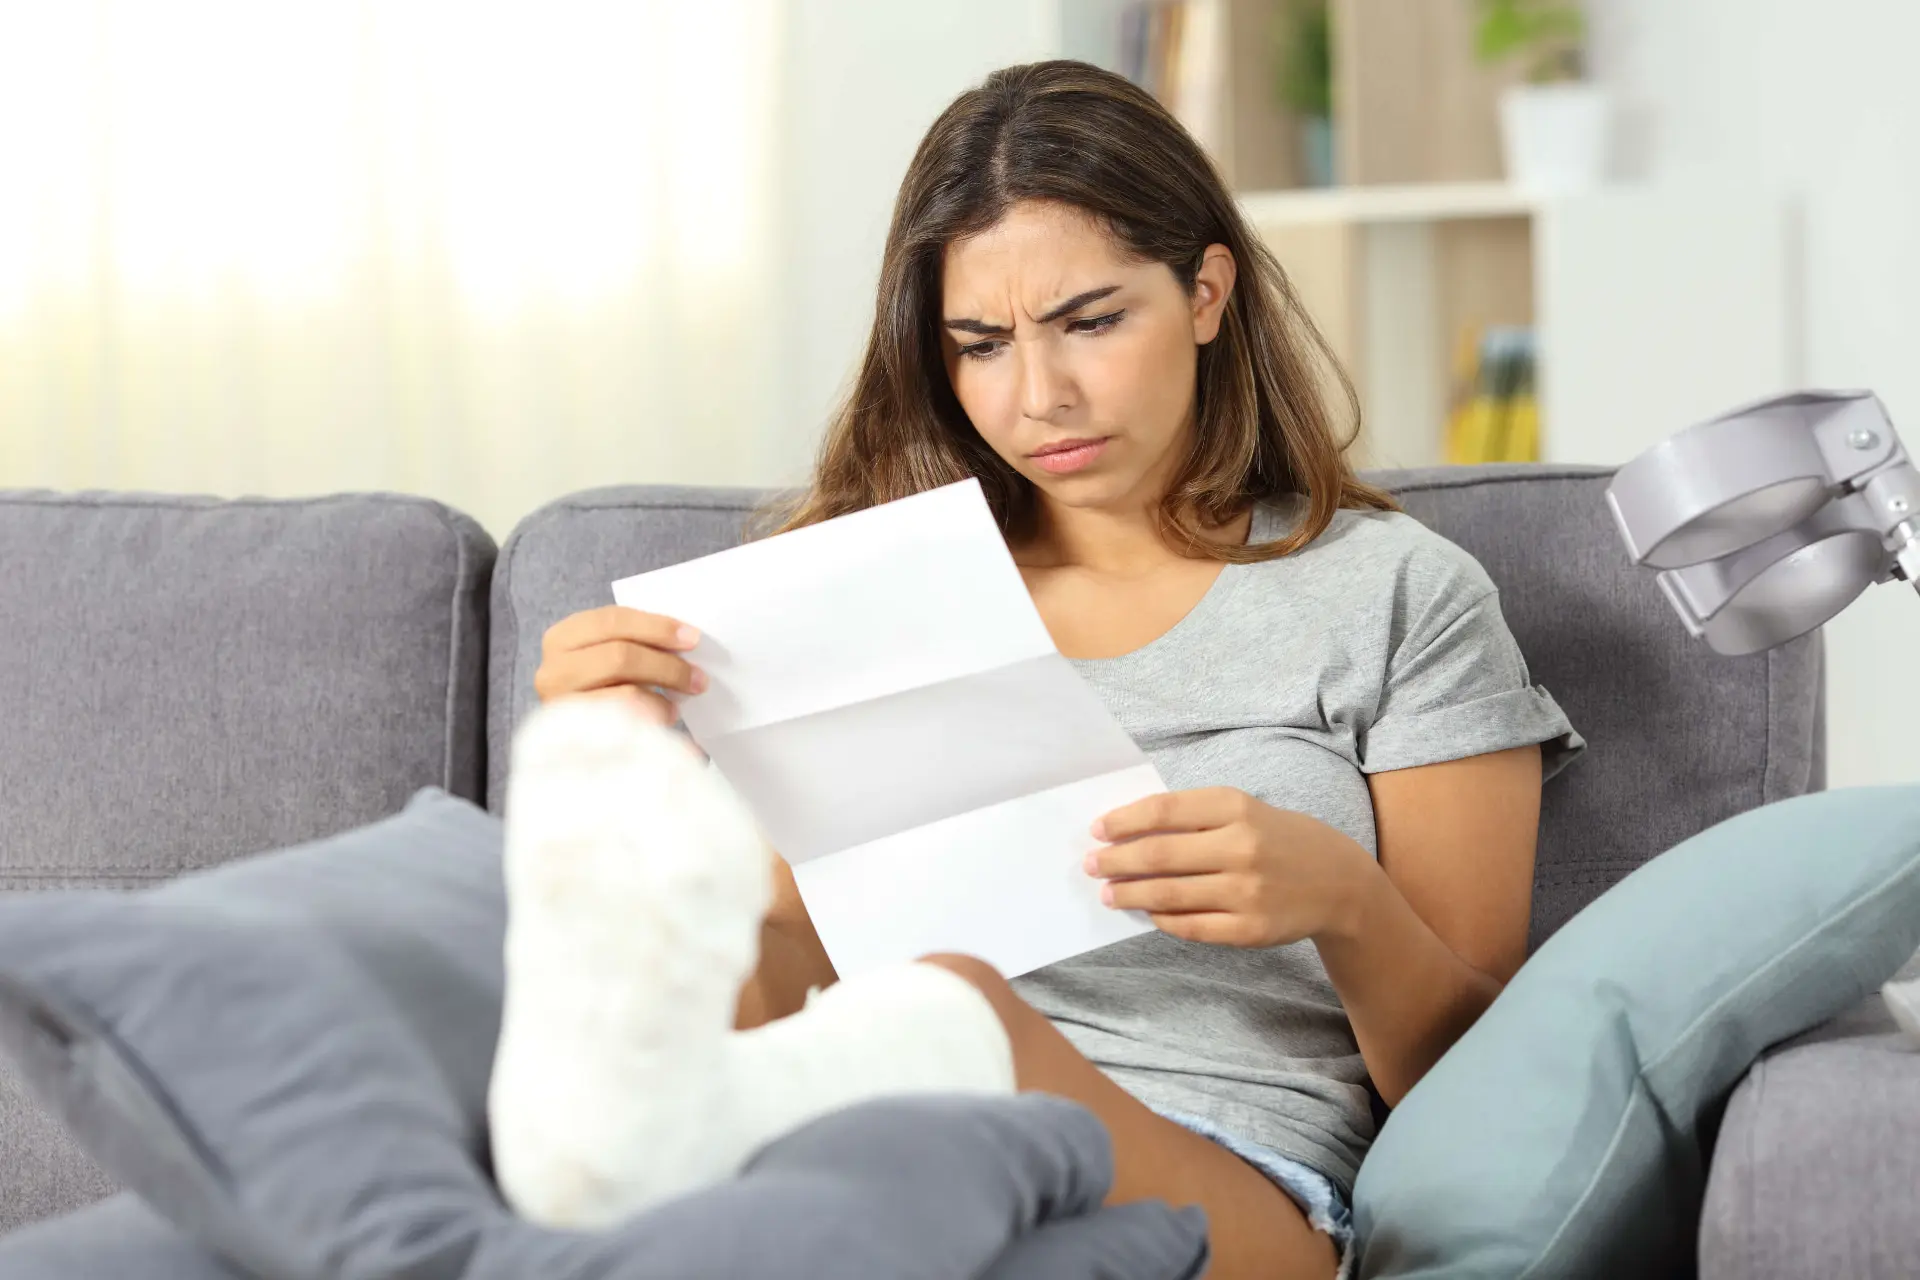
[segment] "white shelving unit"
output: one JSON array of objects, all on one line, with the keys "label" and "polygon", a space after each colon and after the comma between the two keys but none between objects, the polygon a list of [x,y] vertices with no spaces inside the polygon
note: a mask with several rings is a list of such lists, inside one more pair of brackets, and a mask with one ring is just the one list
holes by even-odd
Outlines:
[{"label": "white shelving unit", "polygon": [[[1481,65],[1473,55],[1475,14],[1471,0],[1330,0],[1337,169],[1348,187],[1272,190],[1303,178],[1296,120],[1273,91],[1284,42],[1293,37],[1291,0],[1182,0],[1178,79],[1194,91],[1172,93],[1170,104],[1211,154],[1357,385],[1364,418],[1357,459],[1367,465],[1416,466],[1441,462],[1454,367],[1462,343],[1492,325],[1529,325],[1537,336],[1543,456],[1550,461],[1617,464],[1679,427],[1745,400],[1798,384],[1803,374],[1789,203],[1776,191],[1709,184],[1608,188],[1577,196],[1544,196],[1502,183],[1497,102],[1516,70]],[[1061,53],[1117,68],[1126,60],[1128,0],[1040,0],[1050,6]]]},{"label": "white shelving unit", "polygon": [[1789,206],[1766,190],[1712,186],[1616,187],[1576,196],[1537,196],[1495,182],[1245,193],[1241,206],[1286,267],[1303,301],[1354,376],[1364,410],[1360,457],[1367,466],[1420,466],[1440,463],[1453,355],[1461,333],[1484,323],[1532,324],[1538,336],[1544,459],[1549,461],[1617,464],[1682,426],[1750,398],[1791,387],[1800,377]]},{"label": "white shelving unit", "polygon": [[1243,209],[1260,225],[1378,224],[1528,216],[1535,212],[1542,201],[1503,182],[1466,182],[1288,190],[1244,193],[1239,197]]}]

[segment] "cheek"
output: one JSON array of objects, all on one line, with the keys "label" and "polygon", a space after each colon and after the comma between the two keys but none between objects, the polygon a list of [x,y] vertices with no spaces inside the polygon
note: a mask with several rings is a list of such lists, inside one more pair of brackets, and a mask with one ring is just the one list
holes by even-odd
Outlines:
[{"label": "cheek", "polygon": [[1171,435],[1183,422],[1192,400],[1196,365],[1195,351],[1189,335],[1168,333],[1142,325],[1131,330],[1124,324],[1103,340],[1088,344],[1079,377],[1084,392],[1100,414],[1123,423],[1145,439]]},{"label": "cheek", "polygon": [[1000,360],[983,362],[957,358],[950,363],[949,376],[956,398],[979,434],[992,446],[1011,437],[1019,421],[1019,401],[1012,379],[1005,371],[1012,362],[1003,356]]}]

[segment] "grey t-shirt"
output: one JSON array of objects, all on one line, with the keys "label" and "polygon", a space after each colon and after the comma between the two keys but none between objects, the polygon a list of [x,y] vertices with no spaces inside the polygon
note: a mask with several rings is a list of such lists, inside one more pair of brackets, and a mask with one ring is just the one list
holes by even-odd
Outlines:
[{"label": "grey t-shirt", "polygon": [[[1073,664],[1155,763],[1169,789],[1232,786],[1276,807],[1313,815],[1378,853],[1367,775],[1541,742],[1546,774],[1559,770],[1583,745],[1552,697],[1532,683],[1487,574],[1470,555],[1404,514],[1342,511],[1320,537],[1294,555],[1252,565],[1227,565],[1199,603],[1169,631],[1131,654]],[[1153,932],[1017,978],[1014,988],[1116,1082],[1157,1111],[1187,1113],[1309,1165],[1349,1190],[1373,1133],[1365,1067],[1347,1017],[1312,942],[1254,950],[1190,942]],[[1286,533],[1304,504],[1295,500],[1257,509],[1249,540],[1264,541]]]}]

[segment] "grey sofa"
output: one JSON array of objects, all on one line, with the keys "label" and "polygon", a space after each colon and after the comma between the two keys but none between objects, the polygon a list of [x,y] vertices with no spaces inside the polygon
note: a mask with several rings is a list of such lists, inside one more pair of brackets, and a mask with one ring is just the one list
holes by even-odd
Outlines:
[{"label": "grey sofa", "polygon": [[[128,495],[0,493],[0,888],[136,883],[372,821],[427,784],[498,805],[508,734],[529,708],[542,631],[566,613],[608,601],[611,580],[733,544],[757,495],[744,491],[620,487],[569,496],[529,516],[499,550],[474,522],[431,501],[388,495],[238,502]],[[1601,501],[1608,473],[1581,468],[1485,467],[1380,474],[1411,513],[1478,556],[1501,588],[1504,610],[1533,667],[1592,744],[1588,756],[1546,790],[1533,919],[1536,943],[1636,865],[1683,838],[1735,813],[1823,785],[1820,648],[1812,638],[1748,659],[1721,659],[1686,637],[1648,578],[1627,568]],[[1722,1124],[1701,1237],[1701,1272],[1709,1276],[1920,1274],[1920,1233],[1873,1199],[1915,1185],[1918,1143],[1886,1140],[1890,1116],[1920,1126],[1920,1063],[1897,1051],[1887,1023],[1866,1007],[1762,1062],[1731,1099]],[[0,1280],[17,1273],[136,1277],[185,1247],[157,1217],[114,1189],[20,1093],[0,1064],[0,1233]]]}]

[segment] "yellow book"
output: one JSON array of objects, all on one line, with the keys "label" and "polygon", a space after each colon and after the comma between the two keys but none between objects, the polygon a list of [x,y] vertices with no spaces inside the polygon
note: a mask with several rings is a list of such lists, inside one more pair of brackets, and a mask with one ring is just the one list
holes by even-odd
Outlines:
[{"label": "yellow book", "polygon": [[1538,461],[1539,454],[1539,411],[1534,389],[1534,339],[1529,329],[1493,328],[1478,336],[1464,335],[1456,357],[1455,404],[1448,421],[1444,445],[1444,460],[1453,464]]}]

